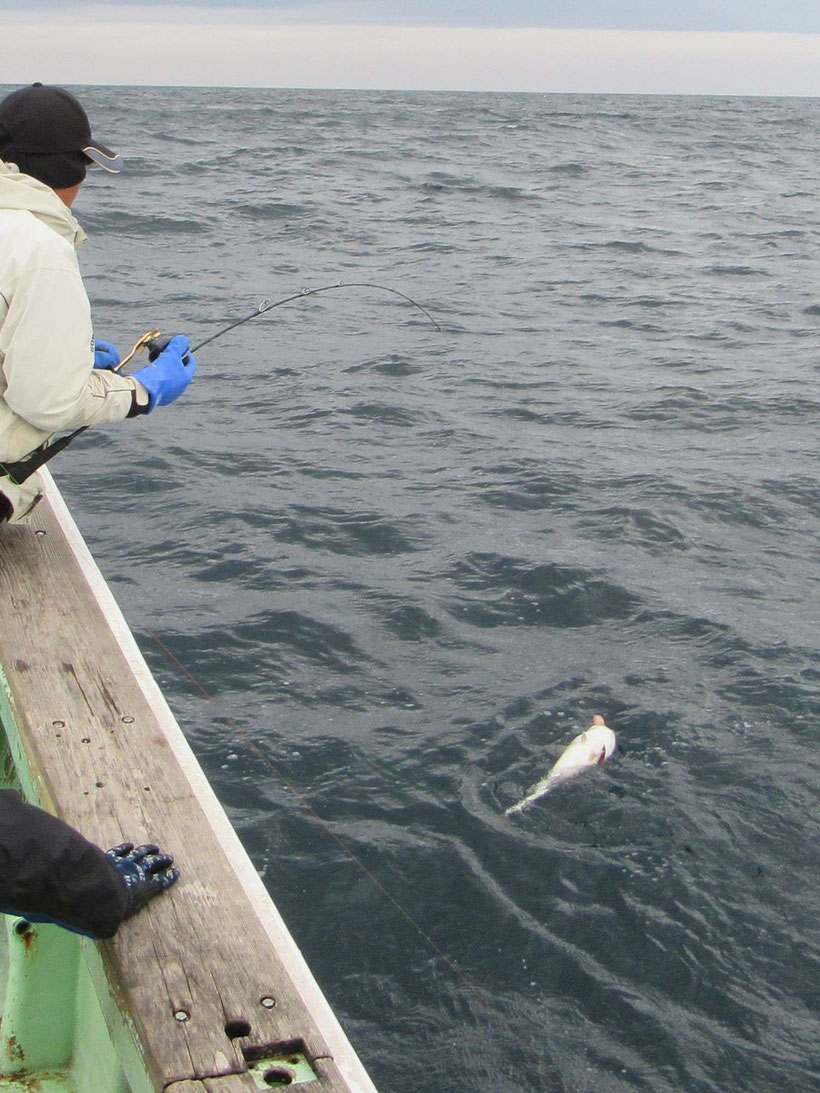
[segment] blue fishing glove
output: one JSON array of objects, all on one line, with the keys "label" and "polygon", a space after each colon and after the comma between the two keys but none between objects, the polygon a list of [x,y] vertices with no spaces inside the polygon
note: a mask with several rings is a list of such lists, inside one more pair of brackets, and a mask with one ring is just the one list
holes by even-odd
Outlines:
[{"label": "blue fishing glove", "polygon": [[120,361],[120,356],[116,348],[113,344],[95,338],[94,343],[94,363],[93,367],[96,369],[113,369]]},{"label": "blue fishing glove", "polygon": [[157,406],[168,405],[177,399],[184,391],[193,378],[197,367],[195,357],[189,351],[189,339],[183,335],[178,335],[173,338],[152,363],[142,369],[131,374],[132,378],[140,382],[149,394],[148,413]]},{"label": "blue fishing glove", "polygon": [[106,856],[113,862],[128,890],[129,905],[124,917],[128,918],[140,910],[153,898],[170,888],[179,878],[179,870],[172,867],[173,859],[170,855],[164,854],[153,844],[143,845],[136,848],[130,843],[124,843],[106,852]]}]

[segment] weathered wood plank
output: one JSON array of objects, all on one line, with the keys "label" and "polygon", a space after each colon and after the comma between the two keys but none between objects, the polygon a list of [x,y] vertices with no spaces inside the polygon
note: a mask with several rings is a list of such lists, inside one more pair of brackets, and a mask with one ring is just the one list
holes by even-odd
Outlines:
[{"label": "weathered wood plank", "polygon": [[[235,848],[226,847],[204,812],[188,763],[180,766],[178,741],[174,743],[111,632],[108,621],[77,563],[58,519],[48,504],[43,504],[34,527],[0,529],[0,660],[10,685],[30,767],[36,774],[43,804],[101,846],[110,846],[124,840],[157,842],[174,855],[183,875],[171,893],[155,901],[104,947],[109,980],[132,1015],[149,1068],[159,1089],[195,1078],[205,1081],[247,1069],[241,1046],[301,1043],[309,1059],[330,1059],[334,1051],[302,997],[303,983],[294,981],[292,950],[278,952],[236,873]],[[373,1088],[351,1051],[353,1082],[349,1084],[329,1061],[321,1072],[319,1088],[336,1091]],[[243,1024],[251,1030],[239,1039]]]},{"label": "weathered wood plank", "polygon": [[[166,1093],[258,1093],[259,1087],[251,1075],[242,1073],[241,1075],[229,1075],[216,1078],[176,1083],[167,1088]],[[338,1083],[342,1081],[333,1061],[321,1059],[314,1064],[320,1084],[307,1082],[304,1086],[305,1090],[331,1088],[335,1087],[343,1088],[342,1084],[334,1087],[333,1083]]]},{"label": "weathered wood plank", "polygon": [[187,1080],[167,1087],[166,1093],[258,1093],[259,1087],[249,1074],[238,1074],[209,1079],[193,1081]]}]

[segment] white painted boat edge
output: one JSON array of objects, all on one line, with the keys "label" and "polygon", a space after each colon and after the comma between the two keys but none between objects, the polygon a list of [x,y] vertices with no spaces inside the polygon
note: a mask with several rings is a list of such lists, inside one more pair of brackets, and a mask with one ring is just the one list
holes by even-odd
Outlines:
[{"label": "white painted boat edge", "polygon": [[333,1059],[354,1093],[378,1093],[263,883],[192,751],[176,719],[145,661],[121,610],[79,530],[53,478],[46,467],[41,472],[46,485],[47,498],[86,581],[137,681],[151,707],[211,826],[231,861],[237,878],[333,1053]]}]

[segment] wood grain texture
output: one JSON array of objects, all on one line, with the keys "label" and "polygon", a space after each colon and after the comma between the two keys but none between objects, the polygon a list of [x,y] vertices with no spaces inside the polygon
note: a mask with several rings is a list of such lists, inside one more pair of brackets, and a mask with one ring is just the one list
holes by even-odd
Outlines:
[{"label": "wood grain texture", "polygon": [[[331,1061],[331,1052],[242,887],[189,782],[94,598],[47,502],[42,503],[33,526],[0,530],[0,660],[9,683],[24,748],[45,806],[105,849],[122,841],[155,842],[174,856],[183,876],[175,887],[122,927],[116,938],[102,946],[109,982],[130,1013],[157,1090],[172,1086],[179,1093],[194,1093],[226,1093],[254,1088],[251,1077],[233,1079],[247,1070],[241,1047],[300,1042],[311,1061],[323,1060],[319,1082],[310,1087],[341,1093],[350,1089]],[[251,1029],[246,1037],[235,1036],[243,1022]],[[260,1000],[273,998],[273,1008]]]},{"label": "wood grain texture", "polygon": [[[236,1074],[198,1081],[174,1082],[164,1093],[258,1093],[259,1087],[250,1074]],[[334,1087],[329,1083],[342,1081],[332,1060],[319,1060],[315,1065],[317,1081],[300,1084],[292,1087],[308,1093]]]},{"label": "wood grain texture", "polygon": [[[250,1075],[230,1075],[202,1081],[187,1081],[173,1084],[167,1088],[166,1093],[259,1093],[259,1088]],[[306,1090],[311,1089],[310,1085],[301,1087]]]}]

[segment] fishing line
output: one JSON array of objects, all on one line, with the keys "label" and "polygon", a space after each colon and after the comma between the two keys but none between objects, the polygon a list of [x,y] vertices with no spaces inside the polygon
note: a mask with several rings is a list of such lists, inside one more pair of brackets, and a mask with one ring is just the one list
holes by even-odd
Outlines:
[{"label": "fishing line", "polygon": [[[250,735],[231,716],[226,716],[225,721],[245,745],[292,794],[300,804],[371,882],[374,887],[396,910],[427,944],[439,958],[467,988],[479,1003],[502,1022],[513,1037],[517,1039],[517,1034],[482,989],[475,984],[454,959],[450,957],[402,905],[329,824],[314,808],[295,784],[277,767],[266,753]],[[190,681],[207,701],[214,701],[215,697],[187,667],[177,657],[155,631],[145,627],[145,632]]]},{"label": "fishing line", "polygon": [[[356,864],[382,894],[434,950],[439,957],[455,972],[463,975],[455,963],[389,892],[372,872],[334,831],[324,819],[320,816],[294,783],[277,768],[270,758],[233,718],[226,716],[225,721],[237,734],[244,743],[290,791],[304,808],[322,827],[352,861]],[[175,655],[152,629],[145,630],[167,656],[185,675],[208,701],[214,701],[214,696],[204,686]]]}]

